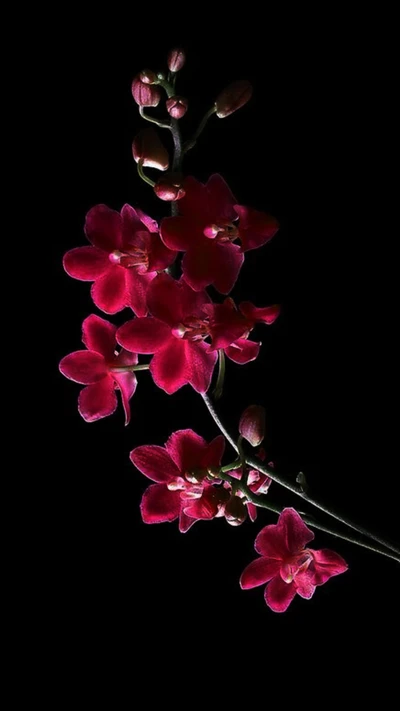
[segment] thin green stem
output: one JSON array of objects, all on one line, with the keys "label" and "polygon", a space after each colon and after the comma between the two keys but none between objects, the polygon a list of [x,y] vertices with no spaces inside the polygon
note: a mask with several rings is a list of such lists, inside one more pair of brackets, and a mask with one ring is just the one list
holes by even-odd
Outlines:
[{"label": "thin green stem", "polygon": [[137,170],[138,174],[141,179],[152,187],[154,187],[156,183],[147,176],[144,174],[143,169],[142,161],[140,159],[137,165]]},{"label": "thin green stem", "polygon": [[[276,505],[262,497],[253,493],[245,483],[232,477],[227,473],[226,468],[222,467],[219,473],[215,475],[215,478],[228,482],[235,491],[239,490],[243,493],[247,500],[258,507],[266,509],[279,514],[281,513],[284,507]],[[357,538],[343,534],[336,530],[319,523],[312,517],[302,513],[303,521],[311,527],[322,531],[336,537],[382,555],[395,561],[400,562],[400,557]],[[232,465],[228,465],[232,469]]]},{"label": "thin green stem", "polygon": [[[183,156],[182,151],[182,142],[180,130],[179,125],[179,120],[171,118],[171,128],[174,145],[173,159],[172,168],[172,172],[179,173],[181,170]],[[171,216],[177,216],[179,212],[177,201],[173,201],[171,204]]]},{"label": "thin green stem", "polygon": [[[274,481],[289,490],[309,503],[346,526],[371,539],[400,556],[400,550],[390,542],[360,526],[330,507],[328,507],[313,497],[309,496],[301,487],[294,484],[285,477],[279,474],[273,469],[267,466],[258,458],[246,455],[245,461],[251,467],[267,475]],[[221,421],[216,411],[212,402],[206,393],[202,397],[212,417],[219,428],[236,452],[239,452],[238,446],[229,434]]]},{"label": "thin green stem", "polygon": [[232,463],[221,467],[220,471],[223,473],[228,473],[228,472],[237,470],[242,468],[242,462],[240,461],[236,461]]},{"label": "thin green stem", "polygon": [[218,354],[218,363],[219,367],[217,381],[213,393],[214,399],[217,400],[222,396],[225,376],[225,355],[223,349],[219,349]]},{"label": "thin green stem", "polygon": [[150,116],[144,112],[144,108],[141,106],[139,106],[139,112],[141,117],[147,121],[156,125],[162,128],[165,128],[171,130],[171,124],[168,122],[156,119]]},{"label": "thin green stem", "polygon": [[202,397],[210,413],[220,430],[236,452],[238,452],[238,449],[236,443],[225,428],[216,411],[211,400],[205,392]]},{"label": "thin green stem", "polygon": [[173,84],[169,81],[164,79],[160,79],[157,84],[163,87],[167,94],[168,98],[170,98],[175,95],[173,94],[175,93]]},{"label": "thin green stem", "polygon": [[216,111],[215,104],[207,111],[200,123],[197,129],[192,138],[188,140],[185,144],[183,148],[183,152],[186,153],[194,147],[200,135],[204,129],[206,125],[208,120]]}]

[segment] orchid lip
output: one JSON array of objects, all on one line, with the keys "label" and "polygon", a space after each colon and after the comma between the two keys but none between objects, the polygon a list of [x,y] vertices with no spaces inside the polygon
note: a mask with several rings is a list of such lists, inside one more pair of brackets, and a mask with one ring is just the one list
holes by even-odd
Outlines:
[{"label": "orchid lip", "polygon": [[204,340],[209,334],[209,326],[207,320],[201,320],[195,317],[191,317],[187,319],[186,323],[179,323],[178,325],[171,329],[172,335],[179,339],[184,339],[192,341]]},{"label": "orchid lip", "polygon": [[236,226],[232,223],[224,223],[220,224],[213,224],[207,225],[203,231],[204,236],[210,239],[214,239],[219,242],[230,242],[236,240],[239,236],[239,232]]},{"label": "orchid lip", "polygon": [[306,571],[313,560],[312,552],[306,549],[286,560],[281,567],[280,572],[282,580],[287,583],[291,583],[295,579],[297,575]]}]

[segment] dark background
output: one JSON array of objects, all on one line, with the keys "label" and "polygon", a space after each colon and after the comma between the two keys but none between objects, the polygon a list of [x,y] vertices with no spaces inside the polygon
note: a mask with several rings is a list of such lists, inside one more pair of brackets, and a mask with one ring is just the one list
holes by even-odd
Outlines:
[{"label": "dark background", "polygon": [[[52,107],[47,120],[56,127],[52,160],[54,301],[59,317],[54,335],[53,390],[57,415],[53,422],[52,441],[58,452],[48,493],[52,502],[48,600],[53,609],[54,637],[67,647],[73,640],[76,655],[84,657],[133,644],[147,654],[159,644],[167,657],[172,647],[189,657],[200,643],[219,645],[219,657],[269,641],[265,650],[289,644],[291,658],[301,658],[304,647],[349,646],[368,656],[371,649],[385,649],[385,636],[399,621],[391,601],[398,596],[399,566],[394,562],[316,531],[315,547],[333,547],[348,561],[350,570],[317,590],[311,602],[296,598],[285,615],[275,615],[264,605],[262,588],[243,593],[237,584],[241,571],[254,556],[253,539],[263,525],[276,522],[272,514],[260,512],[258,522],[233,529],[223,520],[197,523],[186,535],[179,534],[176,523],[149,527],[140,521],[139,501],[148,481],[131,466],[128,451],[143,443],[163,444],[171,432],[187,426],[209,439],[218,433],[199,396],[186,387],[171,398],[154,386],[148,373],[139,373],[139,386],[132,402],[132,423],[125,430],[122,411],[98,423],[85,424],[75,406],[80,387],[59,376],[56,363],[66,354],[80,348],[81,320],[94,309],[87,284],[71,280],[61,269],[63,252],[84,243],[83,224],[87,209],[101,201],[118,210],[127,201],[160,219],[168,210],[137,177],[130,144],[142,124],[130,93],[130,80],[142,67],[163,68],[168,48],[180,42],[187,50],[187,64],[178,79],[178,91],[189,97],[190,111],[180,126],[188,136],[219,91],[233,79],[248,78],[254,85],[254,98],[244,109],[224,120],[213,119],[187,160],[184,171],[204,180],[213,172],[221,172],[240,202],[274,214],[282,227],[271,243],[248,255],[232,297],[262,305],[282,303],[282,314],[274,326],[253,332],[264,342],[258,361],[241,367],[228,361],[225,394],[218,407],[224,421],[233,432],[244,407],[255,402],[265,405],[268,415],[267,449],[278,470],[290,474],[303,469],[313,491],[351,517],[395,540],[399,537],[394,493],[398,466],[394,456],[392,338],[388,329],[391,325],[390,236],[384,231],[377,207],[381,199],[386,117],[375,51],[349,31],[289,34],[272,23],[255,33],[256,17],[246,29],[219,28],[194,38],[194,31],[156,23],[129,25],[107,18],[92,27],[66,20],[64,39],[55,38],[51,49],[57,81],[48,81]],[[273,485],[270,499],[293,506],[297,502]],[[114,318],[118,324],[131,317],[128,309]]]}]

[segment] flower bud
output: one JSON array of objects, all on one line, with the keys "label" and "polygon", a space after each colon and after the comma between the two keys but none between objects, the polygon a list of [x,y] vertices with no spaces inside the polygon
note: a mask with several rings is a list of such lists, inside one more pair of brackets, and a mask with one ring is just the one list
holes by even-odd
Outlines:
[{"label": "flower bud", "polygon": [[154,187],[154,191],[161,200],[168,201],[176,201],[184,197],[185,191],[182,186],[182,175],[174,173],[169,173],[159,179],[159,180]]},{"label": "flower bud", "polygon": [[183,117],[187,111],[188,107],[188,101],[185,97],[175,96],[170,98],[166,102],[166,107],[168,112],[174,119],[179,119]]},{"label": "flower bud", "polygon": [[264,438],[265,432],[265,410],[262,406],[250,405],[242,414],[239,424],[239,431],[243,438],[244,438],[254,447],[260,445]]},{"label": "flower bud", "polygon": [[233,495],[225,505],[224,512],[226,520],[230,525],[235,526],[241,525],[247,517],[247,508],[244,503],[242,499],[235,495]]},{"label": "flower bud", "polygon": [[157,83],[158,80],[157,75],[153,70],[149,69],[145,69],[140,72],[139,78],[143,83],[151,85],[152,84]]},{"label": "flower bud", "polygon": [[216,113],[219,118],[223,118],[229,115],[239,109],[248,102],[252,95],[253,89],[251,84],[246,80],[240,80],[232,83],[221,92],[217,98],[215,103],[216,109]]},{"label": "flower bud", "polygon": [[169,156],[158,135],[153,128],[144,128],[136,135],[132,144],[132,148],[133,158],[137,164],[140,160],[144,167],[149,167],[156,168],[163,171],[167,170],[169,165]]},{"label": "flower bud", "polygon": [[171,50],[168,54],[168,67],[170,71],[175,73],[182,69],[184,65],[186,60],[186,56],[184,50],[180,48],[176,48]]},{"label": "flower bud", "polygon": [[156,86],[151,85],[142,81],[138,75],[132,80],[131,90],[134,99],[139,106],[146,107],[154,107],[158,105],[161,99],[160,89]]}]

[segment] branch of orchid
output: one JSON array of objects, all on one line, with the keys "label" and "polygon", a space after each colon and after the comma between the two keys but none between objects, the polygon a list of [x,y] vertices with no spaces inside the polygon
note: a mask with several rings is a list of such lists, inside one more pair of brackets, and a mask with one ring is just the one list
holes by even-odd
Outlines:
[{"label": "branch of orchid", "polygon": [[[289,490],[309,503],[346,526],[371,539],[383,546],[393,551],[400,557],[400,550],[391,543],[381,537],[371,533],[361,526],[356,524],[333,509],[326,506],[306,493],[301,486],[297,486],[285,477],[279,474],[273,469],[265,465],[262,461],[257,458],[246,455],[245,460],[248,465],[267,475],[274,481]],[[234,449],[239,453],[239,448],[227,431],[216,412],[213,404],[207,394],[202,394],[203,399],[212,417],[219,428]]]},{"label": "branch of orchid", "polygon": [[175,91],[174,86],[175,80],[175,76],[174,79],[174,83],[172,83],[164,78],[160,75],[159,74],[159,79],[156,83],[164,89],[167,94],[168,98],[170,98],[174,95]]},{"label": "branch of orchid", "polygon": [[137,170],[138,174],[141,179],[152,187],[154,187],[156,183],[151,179],[144,174],[143,169],[143,163],[140,159],[137,163]]},{"label": "branch of orchid", "polygon": [[[280,514],[284,507],[275,504],[253,493],[245,483],[232,477],[227,472],[229,466],[229,471],[242,467],[241,463],[235,463],[222,467],[220,471],[214,475],[210,473],[209,477],[223,480],[229,483],[234,491],[241,491],[248,501],[252,503],[258,507],[267,509],[275,513]],[[400,563],[400,557],[392,554],[387,551],[372,545],[352,536],[348,536],[317,522],[314,518],[302,513],[302,517],[305,523],[311,527],[319,530],[341,539],[372,551],[394,560]]]},{"label": "branch of orchid", "polygon": [[126,366],[120,366],[110,367],[109,370],[113,372],[134,372],[147,370],[150,368],[150,364],[138,364],[140,365]]},{"label": "branch of orchid", "polygon": [[186,153],[194,147],[199,137],[206,125],[208,120],[216,111],[216,107],[214,104],[206,113],[200,123],[196,131],[191,139],[190,139],[184,144],[183,151],[184,155]]},{"label": "branch of orchid", "polygon": [[139,106],[139,113],[141,117],[145,120],[158,126],[162,128],[166,128],[167,129],[172,130],[171,124],[168,122],[153,118],[144,112],[144,108],[141,106]]}]

